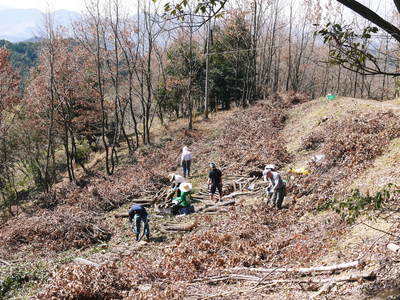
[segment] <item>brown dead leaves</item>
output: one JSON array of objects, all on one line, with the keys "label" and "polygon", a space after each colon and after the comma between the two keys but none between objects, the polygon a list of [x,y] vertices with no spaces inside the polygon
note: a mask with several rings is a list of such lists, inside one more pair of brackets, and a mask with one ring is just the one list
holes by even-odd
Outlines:
[{"label": "brown dead leaves", "polygon": [[111,236],[109,229],[100,222],[100,220],[73,207],[64,206],[56,209],[50,213],[46,210],[40,210],[35,215],[30,217],[24,216],[11,220],[2,227],[0,234],[0,238],[2,245],[0,255],[7,257],[18,252],[29,251],[33,253],[49,254],[73,248],[81,248],[91,244],[109,240]]},{"label": "brown dead leaves", "polygon": [[291,183],[291,191],[296,197],[312,194],[314,198],[323,200],[331,197],[336,194],[344,195],[348,193],[353,179],[361,172],[372,164],[374,159],[383,153],[389,144],[391,140],[400,137],[400,125],[399,118],[391,111],[383,113],[363,113],[353,112],[343,119],[339,120],[331,119],[326,122],[322,130],[315,133],[305,139],[304,147],[318,150],[318,152],[326,157],[319,161],[309,163],[308,168],[312,170],[312,175],[306,176],[296,176]]}]

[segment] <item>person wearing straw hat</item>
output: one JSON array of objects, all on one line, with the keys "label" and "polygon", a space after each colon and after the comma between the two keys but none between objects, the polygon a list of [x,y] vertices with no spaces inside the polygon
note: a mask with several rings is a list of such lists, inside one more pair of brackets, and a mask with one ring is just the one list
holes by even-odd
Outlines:
[{"label": "person wearing straw hat", "polygon": [[215,163],[210,163],[210,166],[211,170],[209,173],[208,184],[210,192],[210,200],[213,201],[214,193],[215,195],[216,190],[218,190],[218,194],[219,196],[218,201],[222,201],[222,172],[218,169],[216,167]]},{"label": "person wearing straw hat", "polygon": [[172,202],[174,205],[172,209],[173,214],[185,214],[185,215],[189,214],[193,212],[193,206],[190,205],[190,193],[192,189],[192,184],[187,182],[185,182],[180,185],[179,189],[181,193],[179,197],[174,198]]},{"label": "person wearing straw hat", "polygon": [[187,182],[185,178],[182,176],[174,173],[170,173],[168,176],[169,179],[171,183],[172,192],[169,197],[172,197],[175,192],[177,193],[177,197],[179,197],[181,192],[179,188],[182,183]]},{"label": "person wearing straw hat", "polygon": [[181,159],[181,164],[183,175],[185,178],[190,177],[190,170],[192,158],[192,152],[190,152],[187,146],[184,146],[182,150]]},{"label": "person wearing straw hat", "polygon": [[[151,239],[150,238],[150,234],[148,214],[146,210],[142,205],[138,205],[136,204],[131,207],[128,212],[129,217],[129,221],[131,225],[132,230],[136,235],[136,241],[140,241],[141,237],[145,234],[147,240]],[[140,237],[141,227],[141,223],[143,223],[143,235]]]}]

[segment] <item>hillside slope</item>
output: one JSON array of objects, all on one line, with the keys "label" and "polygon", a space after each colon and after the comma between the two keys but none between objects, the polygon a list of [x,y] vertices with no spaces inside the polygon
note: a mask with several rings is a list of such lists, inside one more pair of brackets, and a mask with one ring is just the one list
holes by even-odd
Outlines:
[{"label": "hillside slope", "polygon": [[[399,264],[395,253],[386,249],[388,242],[398,242],[399,231],[398,194],[394,193],[384,199],[383,209],[359,217],[355,223],[349,224],[338,214],[330,210],[320,210],[319,206],[332,198],[345,199],[355,187],[371,192],[379,191],[386,183],[398,183],[399,146],[400,130],[398,103],[345,98],[329,101],[321,99],[305,102],[301,95],[292,94],[273,97],[247,109],[217,113],[208,121],[195,121],[195,130],[187,132],[179,122],[160,132],[158,142],[150,148],[141,148],[134,157],[123,158],[128,164],[111,177],[98,175],[82,179],[81,187],[66,185],[53,195],[39,198],[18,217],[1,226],[0,236],[2,265],[0,271],[3,297],[50,299],[307,299],[325,299],[382,299],[399,294]],[[213,211],[178,217],[161,215],[151,209],[152,242],[134,242],[126,220],[113,216],[125,212],[136,199],[154,194],[166,185],[168,172],[177,170],[179,153],[182,145],[188,145],[195,155],[192,181],[196,193],[203,191],[209,161],[214,161],[224,171],[226,194],[233,190],[227,177],[235,175],[243,178],[259,174],[266,163],[275,163],[289,182],[289,192],[282,210],[274,210],[264,201],[262,191],[233,198],[235,205]],[[356,261],[353,267],[328,272],[298,273],[291,269],[281,273],[275,269],[335,265]],[[189,225],[189,232],[172,232],[163,230],[169,223]],[[289,173],[289,169],[302,167],[311,170],[311,175]],[[74,262],[75,257],[82,257],[98,265],[87,265]],[[206,200],[194,203],[197,208],[210,203]],[[261,180],[255,180],[256,187],[263,187]],[[263,273],[260,267],[271,269]]]}]

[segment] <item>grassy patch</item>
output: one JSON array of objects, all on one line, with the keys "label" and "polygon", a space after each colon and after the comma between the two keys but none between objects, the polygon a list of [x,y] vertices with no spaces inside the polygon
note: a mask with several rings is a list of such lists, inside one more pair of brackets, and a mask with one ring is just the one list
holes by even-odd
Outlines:
[{"label": "grassy patch", "polygon": [[353,182],[352,187],[354,189],[359,189],[363,192],[374,192],[386,184],[392,182],[396,182],[400,172],[398,168],[397,164],[400,160],[400,138],[395,138],[397,139],[393,139],[387,147],[388,150],[384,152],[381,156],[377,157],[370,167],[364,172]]},{"label": "grassy patch", "polygon": [[0,299],[8,299],[13,297],[17,297],[19,299],[18,295],[25,295],[27,291],[36,285],[42,283],[46,281],[49,275],[47,268],[45,263],[42,262],[31,265],[23,266],[13,269],[6,273],[4,277],[0,279]]}]

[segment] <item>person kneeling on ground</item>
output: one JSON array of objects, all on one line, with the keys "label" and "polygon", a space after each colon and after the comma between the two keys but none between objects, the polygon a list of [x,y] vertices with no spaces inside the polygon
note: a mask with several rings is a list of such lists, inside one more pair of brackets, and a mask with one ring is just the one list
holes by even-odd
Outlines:
[{"label": "person kneeling on ground", "polygon": [[193,207],[190,203],[190,192],[192,188],[192,184],[185,182],[187,183],[182,183],[179,188],[181,192],[180,196],[173,199],[173,201],[172,201],[174,205],[172,208],[172,213],[175,214],[184,214],[186,215],[194,212],[194,208]]},{"label": "person kneeling on ground", "polygon": [[171,183],[171,188],[173,192],[171,193],[170,197],[173,197],[174,194],[177,193],[177,197],[179,197],[181,192],[179,188],[182,183],[186,182],[186,179],[182,176],[177,174],[171,173],[168,176],[169,179]]},{"label": "person kneeling on ground", "polygon": [[271,198],[273,206],[277,208],[277,209],[281,209],[282,207],[283,200],[285,195],[285,185],[279,173],[277,172],[272,171],[270,168],[266,168],[264,172],[263,173],[263,178],[265,182],[269,182],[269,186],[266,189],[267,195]]},{"label": "person kneeling on ground", "polygon": [[214,195],[217,189],[218,189],[218,195],[219,193],[218,201],[222,201],[222,172],[218,169],[216,167],[215,163],[210,163],[210,166],[211,170],[209,174],[208,184],[210,192],[210,200],[213,201]]},{"label": "person kneeling on ground", "polygon": [[[148,214],[145,208],[141,205],[133,205],[129,210],[128,212],[129,216],[129,221],[131,225],[132,230],[136,235],[136,241],[140,241],[141,223],[143,223],[143,235],[146,235],[146,239],[149,240],[150,238],[150,234]],[[133,220],[134,218],[134,222],[132,222]]]}]

